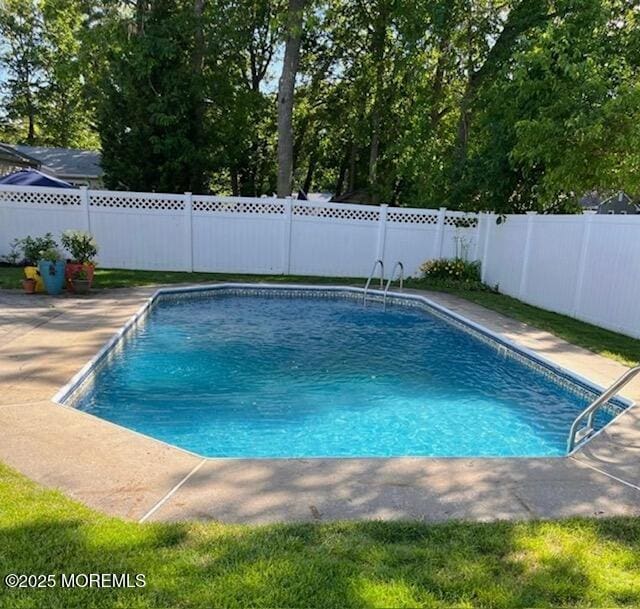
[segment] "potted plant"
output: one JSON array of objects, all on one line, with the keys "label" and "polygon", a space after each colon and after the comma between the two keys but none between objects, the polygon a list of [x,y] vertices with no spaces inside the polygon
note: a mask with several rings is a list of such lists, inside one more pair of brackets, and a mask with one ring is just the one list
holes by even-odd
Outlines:
[{"label": "potted plant", "polygon": [[73,283],[73,279],[80,270],[85,270],[89,289],[92,284],[95,268],[94,259],[98,251],[95,239],[90,233],[78,230],[67,230],[63,232],[61,239],[63,247],[68,251],[71,257],[67,262],[66,279],[67,287],[72,291],[74,290]]},{"label": "potted plant", "polygon": [[40,252],[40,259],[38,263],[38,269],[47,291],[51,295],[57,295],[61,293],[63,289],[65,281],[65,269],[66,263],[61,258],[60,252],[54,247],[44,250]]},{"label": "potted plant", "polygon": [[22,281],[22,285],[24,292],[28,294],[32,294],[36,292],[36,280],[32,278],[24,278]]},{"label": "potted plant", "polygon": [[74,293],[81,294],[87,294],[90,289],[90,282],[88,276],[87,270],[82,267],[72,276],[71,282],[71,286]]},{"label": "potted plant", "polygon": [[51,233],[48,233],[41,237],[35,237],[27,236],[20,240],[16,244],[21,250],[23,254],[24,270],[24,274],[27,280],[31,279],[35,283],[35,292],[43,292],[45,288],[42,279],[38,270],[38,262],[40,258],[40,252],[55,248],[57,245]]}]

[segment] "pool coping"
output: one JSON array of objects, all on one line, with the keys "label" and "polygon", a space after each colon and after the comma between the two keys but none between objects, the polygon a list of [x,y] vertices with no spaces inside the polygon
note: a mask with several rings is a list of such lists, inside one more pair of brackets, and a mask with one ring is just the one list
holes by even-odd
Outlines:
[{"label": "pool coping", "polygon": [[[100,512],[132,521],[174,522],[211,520],[244,524],[304,522],[395,520],[430,522],[553,519],[571,517],[640,516],[640,409],[627,410],[576,454],[566,458],[425,457],[280,459],[236,459],[204,458],[71,407],[60,407],[50,400],[141,309],[158,289],[181,291],[177,285],[101,290],[87,297],[35,297],[0,289],[0,330],[7,339],[0,346],[0,459],[39,484],[62,492]],[[407,293],[418,294],[526,349],[547,357],[561,368],[594,380],[596,386],[607,386],[628,369],[624,365],[579,347],[545,331],[450,294],[408,289]],[[640,383],[632,383],[622,395],[640,402]],[[210,283],[197,286],[206,288],[221,284]],[[252,290],[265,283],[249,283]]]},{"label": "pool coping", "polygon": [[177,287],[158,288],[84,366],[52,397],[52,401],[58,405],[109,424],[116,427],[205,461],[229,460],[234,461],[250,460],[325,459],[373,459],[371,460],[413,458],[453,460],[460,459],[509,459],[520,460],[565,459],[573,457],[609,428],[620,416],[628,412],[636,405],[636,401],[617,395],[608,402],[618,405],[618,410],[608,423],[587,438],[578,442],[570,452],[561,455],[549,456],[521,455],[511,456],[367,456],[257,457],[227,457],[219,456],[209,457],[78,409],[66,402],[82,391],[82,387],[108,360],[109,355],[122,347],[128,335],[144,322],[154,306],[163,296],[231,290],[309,292],[324,292],[347,293],[373,297],[377,299],[390,298],[391,302],[399,300],[409,300],[425,305],[441,318],[472,335],[476,333],[482,336],[473,336],[499,351],[502,346],[509,357],[519,356],[518,361],[535,369],[533,362],[566,382],[579,388],[595,397],[603,392],[605,388],[581,375],[555,363],[541,355],[420,294],[401,292],[389,292],[379,289],[369,289],[339,285],[286,284],[226,282],[223,283]]}]

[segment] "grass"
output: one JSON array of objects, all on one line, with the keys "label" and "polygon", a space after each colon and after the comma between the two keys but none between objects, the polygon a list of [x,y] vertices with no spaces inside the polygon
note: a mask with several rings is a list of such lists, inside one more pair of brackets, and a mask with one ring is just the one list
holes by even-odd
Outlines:
[{"label": "grass", "polygon": [[50,609],[97,608],[317,607],[342,609],[377,607],[483,607],[515,609],[521,607],[640,607],[640,518],[577,519],[555,522],[498,523],[482,524],[451,523],[434,525],[378,522],[279,525],[254,527],[214,523],[138,524],[102,516],[54,491],[44,489],[0,463],[0,578],[8,574],[55,574],[59,585],[61,573],[124,573],[145,575],[147,587],[124,589],[55,588],[34,590],[10,589],[0,583],[0,608],[46,607]]},{"label": "grass", "polygon": [[598,327],[579,320],[530,305],[511,297],[490,290],[464,289],[438,284],[430,284],[424,281],[417,281],[416,287],[446,292],[463,298],[509,317],[549,332],[569,342],[619,362],[629,367],[636,365],[640,359],[640,340]]},{"label": "grass", "polygon": [[[448,284],[409,280],[407,286],[446,292],[461,297],[490,309],[549,332],[569,342],[629,366],[635,365],[640,358],[640,341],[578,320],[529,305],[510,297],[492,291],[480,290],[472,284],[463,289]],[[364,279],[273,275],[254,275],[122,270],[97,268],[95,282],[97,288],[116,288],[175,283],[191,283],[221,281],[261,282],[282,283],[349,284],[361,285]],[[19,288],[22,276],[22,268],[0,267],[0,288]]]}]

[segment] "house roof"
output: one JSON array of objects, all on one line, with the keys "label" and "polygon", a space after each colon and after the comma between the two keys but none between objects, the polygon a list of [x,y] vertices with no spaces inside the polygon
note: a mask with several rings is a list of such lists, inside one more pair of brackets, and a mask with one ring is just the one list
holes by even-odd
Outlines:
[{"label": "house roof", "polygon": [[0,161],[14,164],[18,166],[35,167],[40,167],[40,162],[33,158],[19,152],[8,145],[4,144],[0,144]]},{"label": "house roof", "polygon": [[0,145],[5,149],[10,148],[19,154],[32,159],[41,164],[42,168],[58,176],[71,177],[77,177],[98,178],[102,176],[103,172],[100,164],[101,156],[99,152],[79,149],[33,146],[19,145]]}]

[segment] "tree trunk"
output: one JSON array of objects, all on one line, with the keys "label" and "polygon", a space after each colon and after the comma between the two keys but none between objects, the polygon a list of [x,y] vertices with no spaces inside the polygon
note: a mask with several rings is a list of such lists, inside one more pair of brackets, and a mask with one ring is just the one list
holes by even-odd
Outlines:
[{"label": "tree trunk", "polygon": [[231,185],[232,191],[232,196],[239,196],[240,192],[238,174],[237,168],[233,167],[230,170]]},{"label": "tree trunk", "polygon": [[340,166],[339,173],[336,184],[335,189],[334,196],[338,196],[342,194],[344,185],[345,178],[348,166],[349,160],[349,154],[350,146],[343,158]]},{"label": "tree trunk", "polygon": [[373,203],[379,203],[379,190],[377,182],[377,173],[380,143],[380,131],[383,102],[383,93],[385,70],[384,62],[388,19],[388,7],[386,2],[382,2],[375,24],[371,45],[371,52],[375,62],[374,98],[371,117],[371,137],[368,179],[369,193]]},{"label": "tree trunk", "polygon": [[348,188],[347,190],[349,193],[354,191],[355,188],[356,178],[357,147],[354,140],[351,145],[350,157],[349,158]]},{"label": "tree trunk", "polygon": [[278,197],[285,197],[291,195],[293,171],[293,126],[292,122],[294,101],[295,80],[298,68],[302,33],[303,11],[306,0],[289,0],[287,15],[285,51],[278,92],[278,118],[277,122],[278,134],[278,170],[277,191]]},{"label": "tree trunk", "polygon": [[28,124],[27,145],[33,146],[35,143],[35,112],[31,101],[29,101],[28,108]]},{"label": "tree trunk", "polygon": [[509,13],[503,28],[481,66],[474,70],[473,66],[469,65],[469,75],[466,87],[460,104],[455,151],[454,155],[459,169],[466,161],[470,127],[473,118],[474,106],[478,92],[485,81],[494,77],[498,71],[512,55],[519,37],[533,28],[542,25],[556,14],[550,11],[551,4],[550,0],[521,0]]},{"label": "tree trunk", "polygon": [[190,190],[195,193],[202,193],[204,189],[204,164],[201,160],[205,154],[204,129],[203,125],[205,112],[204,91],[202,79],[204,64],[205,46],[203,26],[203,15],[205,0],[194,0],[193,6],[194,28],[194,44],[192,56],[192,65],[194,94],[196,97],[194,110],[193,141],[199,160],[192,165]]},{"label": "tree trunk", "polygon": [[315,147],[311,154],[309,159],[309,163],[304,183],[302,188],[305,193],[308,193],[311,189],[313,182],[313,176],[317,165],[318,157],[317,150]]}]

